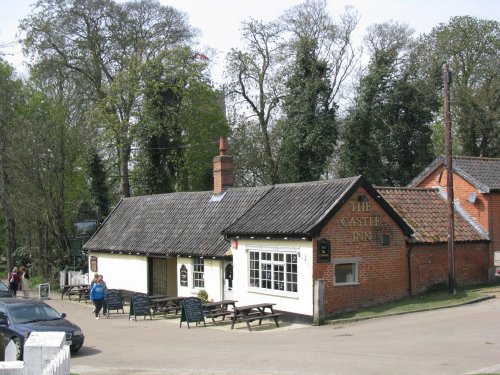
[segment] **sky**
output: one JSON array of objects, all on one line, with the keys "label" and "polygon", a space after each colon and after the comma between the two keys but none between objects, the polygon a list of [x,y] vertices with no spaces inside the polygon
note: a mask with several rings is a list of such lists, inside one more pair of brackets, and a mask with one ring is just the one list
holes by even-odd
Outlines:
[{"label": "sky", "polygon": [[[217,54],[210,56],[212,71],[216,71],[214,79],[218,80],[221,73],[225,55],[231,48],[240,47],[240,23],[251,18],[264,21],[275,20],[287,10],[296,5],[301,4],[305,0],[159,0],[164,5],[169,5],[188,14],[191,25],[201,31],[200,48],[209,47],[216,50]],[[351,5],[359,12],[360,20],[355,36],[360,41],[368,25],[392,20],[410,25],[418,34],[428,32],[440,23],[446,23],[454,16],[470,15],[485,19],[500,20],[500,0],[328,0],[328,10],[335,20],[343,11],[346,6]],[[27,16],[31,11],[30,5],[36,0],[0,0],[0,54],[12,64],[19,73],[25,70],[21,46],[16,41],[17,28],[19,20]]]}]

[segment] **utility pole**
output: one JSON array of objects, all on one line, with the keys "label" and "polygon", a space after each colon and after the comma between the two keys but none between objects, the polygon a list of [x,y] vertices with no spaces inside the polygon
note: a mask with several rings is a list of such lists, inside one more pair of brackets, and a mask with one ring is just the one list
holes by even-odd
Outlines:
[{"label": "utility pole", "polygon": [[444,91],[444,115],[445,131],[446,153],[447,185],[448,224],[448,261],[449,283],[449,294],[456,295],[455,260],[454,231],[454,194],[453,181],[452,158],[452,145],[451,130],[450,107],[450,94],[451,72],[449,70],[448,63],[443,65]]}]

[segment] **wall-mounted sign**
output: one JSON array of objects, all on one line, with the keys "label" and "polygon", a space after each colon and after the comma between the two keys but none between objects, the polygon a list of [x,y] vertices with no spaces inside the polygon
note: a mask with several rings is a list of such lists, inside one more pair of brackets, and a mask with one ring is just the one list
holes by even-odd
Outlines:
[{"label": "wall-mounted sign", "polygon": [[324,239],[317,241],[317,262],[320,263],[329,263],[331,260],[331,254],[330,241],[326,240],[327,239]]},{"label": "wall-mounted sign", "polygon": [[99,259],[95,256],[91,256],[90,259],[90,271],[93,272],[98,272],[98,268],[97,259]]},{"label": "wall-mounted sign", "polygon": [[188,286],[188,274],[187,267],[183,264],[180,268],[180,273],[179,271],[180,277],[180,285],[186,287]]}]

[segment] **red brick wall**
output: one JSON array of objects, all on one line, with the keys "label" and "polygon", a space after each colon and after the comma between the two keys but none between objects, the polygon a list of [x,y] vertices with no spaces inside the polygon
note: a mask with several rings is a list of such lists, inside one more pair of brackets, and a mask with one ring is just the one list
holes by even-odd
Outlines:
[{"label": "red brick wall", "polygon": [[[313,278],[325,280],[325,313],[328,315],[339,311],[357,309],[363,307],[401,298],[408,295],[408,269],[406,253],[405,237],[400,228],[384,210],[362,189],[358,189],[348,201],[321,231],[320,237],[314,239],[314,255]],[[336,259],[359,258],[358,269],[358,285],[334,285],[334,263]],[[317,240],[323,238],[330,240],[332,263],[316,263]],[[358,203],[358,196],[361,192],[366,196],[370,205],[370,211],[354,211],[351,202]],[[371,218],[366,221],[367,225],[359,226],[350,224],[357,223],[355,219],[364,217]],[[382,246],[382,234],[390,234],[390,246]],[[360,241],[353,238],[353,232],[361,233],[360,237],[371,236],[371,239]],[[376,219],[377,225],[369,226],[371,220],[373,225]]]},{"label": "red brick wall", "polygon": [[[486,194],[479,193],[476,188],[460,176],[454,173],[454,197],[456,202],[458,200],[460,205],[474,220],[478,224],[488,233],[491,241],[489,253],[489,266],[493,268],[494,251],[500,251],[500,194],[495,192]],[[440,186],[446,188],[447,180],[447,172],[444,166],[440,166],[421,183],[420,182],[419,187],[431,187]],[[468,198],[471,192],[476,192],[476,197],[475,202],[469,202]]]},{"label": "red brick wall", "polygon": [[[422,293],[437,285],[447,285],[448,281],[448,248],[447,244],[439,244],[435,245],[413,245],[411,253],[412,283],[412,290],[414,294]],[[455,243],[455,274],[457,286],[476,285],[488,282],[489,244],[485,242],[483,243]]]},{"label": "red brick wall", "polygon": [[490,236],[491,243],[490,256],[490,266],[494,267],[493,266],[493,253],[496,251],[500,251],[500,193],[489,193],[488,196],[488,205],[490,209],[490,229],[491,227]]},{"label": "red brick wall", "polygon": [[[489,208],[489,198],[483,194],[478,192],[476,188],[460,176],[454,173],[453,183],[454,187],[454,199],[459,201],[460,205],[477,223],[481,225],[483,229],[489,232],[490,231]],[[440,186],[446,189],[447,183],[447,170],[442,166],[440,166],[423,181],[418,187],[426,187],[430,188]],[[474,203],[469,202],[468,198],[471,192],[476,192],[476,199]]]}]

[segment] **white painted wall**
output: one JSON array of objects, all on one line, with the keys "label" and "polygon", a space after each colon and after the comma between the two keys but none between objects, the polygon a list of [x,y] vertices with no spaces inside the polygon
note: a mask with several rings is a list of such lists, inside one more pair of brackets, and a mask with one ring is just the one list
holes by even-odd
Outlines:
[{"label": "white painted wall", "polygon": [[[234,273],[233,288],[235,300],[238,300],[238,305],[243,305],[268,302],[275,303],[274,309],[284,311],[313,316],[313,279],[312,275],[313,261],[312,241],[270,240],[246,240],[238,239],[236,248],[234,239],[232,242],[232,248]],[[259,288],[253,288],[249,286],[249,263],[247,249],[256,247],[273,248],[274,251],[287,251],[292,250],[300,253],[297,263],[298,275],[298,293],[293,293],[276,291]]]},{"label": "white painted wall", "polygon": [[[97,256],[98,269],[97,273],[103,275],[105,283],[109,289],[124,289],[142,293],[147,293],[147,257],[138,255],[120,254],[91,253],[89,256],[89,264],[90,262],[90,256]],[[93,277],[93,272],[90,272],[91,277]]]},{"label": "white painted wall", "polygon": [[[204,278],[205,288],[194,288],[193,284],[193,258],[187,258],[179,257],[177,260],[177,274],[178,296],[196,296],[199,291],[203,289],[207,291],[210,300],[217,301],[223,299],[223,295],[222,291],[223,287],[223,262],[222,260],[207,258],[204,259]],[[188,286],[184,287],[180,285],[180,269],[183,264],[186,266],[188,273]]]}]

